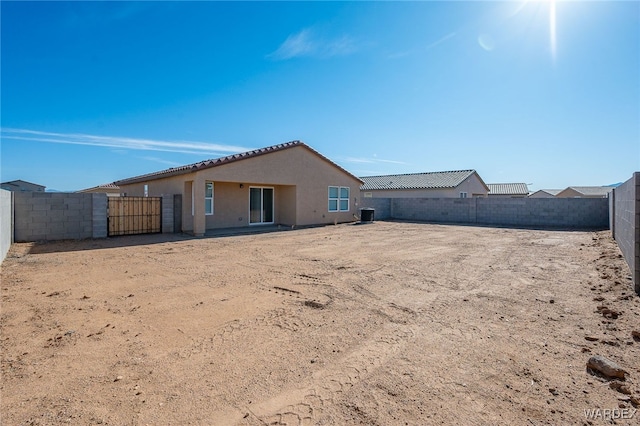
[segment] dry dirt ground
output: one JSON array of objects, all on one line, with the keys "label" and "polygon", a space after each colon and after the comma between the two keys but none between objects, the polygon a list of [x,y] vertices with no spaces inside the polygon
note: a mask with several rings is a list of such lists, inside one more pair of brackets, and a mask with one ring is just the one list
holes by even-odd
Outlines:
[{"label": "dry dirt ground", "polygon": [[[256,235],[196,239],[183,236],[139,236],[90,241],[14,245],[1,268],[1,424],[160,425],[419,425],[442,424],[497,425],[638,424],[640,413],[634,414],[640,391],[640,342],[631,334],[640,330],[640,300],[633,292],[628,268],[608,232],[571,232],[380,222],[367,225],[342,225]],[[603,355],[627,369],[626,385],[618,390],[585,368],[591,355]]]}]

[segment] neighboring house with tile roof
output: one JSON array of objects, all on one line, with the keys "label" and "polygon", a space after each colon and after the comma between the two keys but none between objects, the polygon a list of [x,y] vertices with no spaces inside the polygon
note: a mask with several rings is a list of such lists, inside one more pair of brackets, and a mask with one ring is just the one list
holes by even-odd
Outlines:
[{"label": "neighboring house with tile roof", "polygon": [[605,186],[571,186],[559,192],[556,196],[558,198],[607,198],[613,187]]},{"label": "neighboring house with tile roof", "polygon": [[102,184],[97,186],[76,191],[78,193],[105,193],[109,196],[121,196],[121,191],[120,187],[112,183]]},{"label": "neighboring house with tile roof", "polygon": [[287,143],[155,172],[114,182],[127,196],[159,196],[165,194],[182,194],[182,230],[201,236],[209,229],[276,224],[291,226],[303,226],[347,222],[352,220],[358,211],[359,188],[363,181],[300,141],[293,141]]},{"label": "neighboring house with tile roof", "polygon": [[14,180],[12,181],[4,182],[0,184],[1,189],[3,189],[14,192],[44,192],[46,187],[41,185],[36,184],[22,180]]},{"label": "neighboring house with tile roof", "polygon": [[529,198],[554,198],[557,194],[561,192],[563,190],[557,189],[542,189],[537,191],[536,191],[529,195]]},{"label": "neighboring house with tile roof", "polygon": [[453,198],[486,197],[490,190],[475,170],[460,170],[456,171],[435,172],[361,177],[363,184],[359,189],[364,198]]},{"label": "neighboring house with tile roof", "polygon": [[495,183],[491,184],[487,184],[489,190],[488,197],[493,198],[523,198],[529,196],[529,191],[528,187],[526,183]]}]

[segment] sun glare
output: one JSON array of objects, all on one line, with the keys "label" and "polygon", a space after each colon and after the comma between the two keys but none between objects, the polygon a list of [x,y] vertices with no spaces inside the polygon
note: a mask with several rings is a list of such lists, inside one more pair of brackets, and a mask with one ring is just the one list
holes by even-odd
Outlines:
[{"label": "sun glare", "polygon": [[550,36],[550,44],[552,59],[555,64],[556,58],[556,51],[557,47],[556,42],[556,0],[550,0],[549,9],[549,14]]},{"label": "sun glare", "polygon": [[549,43],[550,52],[553,61],[555,64],[557,53],[557,25],[556,4],[558,0],[524,0],[511,15],[511,18],[521,13],[528,5],[537,4],[538,10],[548,6]]}]

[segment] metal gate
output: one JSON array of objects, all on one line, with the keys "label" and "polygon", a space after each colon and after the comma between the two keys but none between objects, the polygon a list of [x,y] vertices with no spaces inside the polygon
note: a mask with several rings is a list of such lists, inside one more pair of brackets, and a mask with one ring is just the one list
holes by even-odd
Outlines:
[{"label": "metal gate", "polygon": [[161,232],[161,197],[108,197],[108,236],[129,235]]}]

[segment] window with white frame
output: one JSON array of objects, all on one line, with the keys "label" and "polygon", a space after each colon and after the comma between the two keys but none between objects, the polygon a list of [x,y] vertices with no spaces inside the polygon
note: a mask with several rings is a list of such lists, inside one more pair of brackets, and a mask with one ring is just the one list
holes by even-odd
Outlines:
[{"label": "window with white frame", "polygon": [[349,211],[350,188],[348,187],[329,186],[328,191],[328,212]]},{"label": "window with white frame", "polygon": [[467,198],[467,194],[468,196],[467,192],[460,192],[460,198]]},{"label": "window with white frame", "polygon": [[205,215],[213,215],[214,209],[213,192],[214,194],[214,186],[213,182],[206,182],[205,185]]}]

